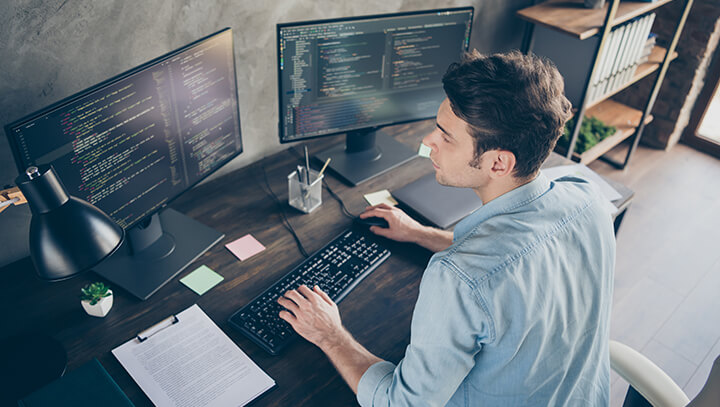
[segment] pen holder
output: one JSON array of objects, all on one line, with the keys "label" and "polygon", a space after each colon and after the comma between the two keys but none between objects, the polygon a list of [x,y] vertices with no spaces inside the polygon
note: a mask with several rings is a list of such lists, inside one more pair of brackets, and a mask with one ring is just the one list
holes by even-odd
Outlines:
[{"label": "pen holder", "polygon": [[288,177],[288,186],[289,190],[288,201],[291,206],[305,213],[310,213],[322,204],[322,183],[323,175],[319,176],[318,171],[310,170],[310,184],[300,181],[297,171],[292,172]]}]

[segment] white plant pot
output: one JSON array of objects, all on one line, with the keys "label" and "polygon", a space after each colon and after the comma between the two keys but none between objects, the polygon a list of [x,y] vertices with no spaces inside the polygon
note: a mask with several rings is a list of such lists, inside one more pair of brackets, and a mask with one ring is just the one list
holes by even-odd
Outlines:
[{"label": "white plant pot", "polygon": [[81,302],[82,306],[87,313],[92,316],[99,317],[105,317],[110,310],[113,304],[113,300],[112,289],[107,291],[111,294],[108,296],[103,298],[94,305],[90,305],[90,301],[82,300]]}]

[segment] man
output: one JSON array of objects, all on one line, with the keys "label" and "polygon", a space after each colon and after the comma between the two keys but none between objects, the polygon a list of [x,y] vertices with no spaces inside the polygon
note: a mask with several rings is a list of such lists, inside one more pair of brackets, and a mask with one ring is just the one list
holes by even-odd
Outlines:
[{"label": "man", "polygon": [[400,210],[384,205],[369,208],[361,217],[378,216],[388,220],[388,228],[372,227],[373,233],[400,241],[414,242],[435,252],[423,276],[412,320],[410,342],[404,358],[396,366],[369,353],[342,326],[337,306],[317,287],[289,291],[279,302],[287,309],[279,314],[302,336],[325,352],[364,406],[419,406],[423,405],[488,406],[608,405],[609,395],[608,334],[615,250],[612,222],[602,197],[582,179],[568,178],[551,182],[538,170],[558,140],[571,107],[564,95],[562,77],[549,61],[515,52],[488,56],[469,54],[458,64],[452,64],[442,80],[447,97],[438,110],[436,129],[422,141],[432,149],[430,156],[440,184],[472,188],[483,201],[483,206],[456,225],[453,233],[422,226]]}]

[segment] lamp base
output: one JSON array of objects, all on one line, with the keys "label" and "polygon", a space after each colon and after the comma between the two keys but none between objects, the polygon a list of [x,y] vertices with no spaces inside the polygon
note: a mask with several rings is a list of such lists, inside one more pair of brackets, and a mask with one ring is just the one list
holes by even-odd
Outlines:
[{"label": "lamp base", "polygon": [[0,375],[4,376],[0,383],[0,405],[15,405],[19,400],[63,375],[67,365],[67,354],[61,343],[46,334],[36,333],[26,333],[0,340]]}]

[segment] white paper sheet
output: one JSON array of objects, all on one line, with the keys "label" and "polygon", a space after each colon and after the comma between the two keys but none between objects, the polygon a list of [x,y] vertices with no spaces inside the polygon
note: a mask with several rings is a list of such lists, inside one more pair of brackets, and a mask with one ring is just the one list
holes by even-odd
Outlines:
[{"label": "white paper sheet", "polygon": [[275,382],[250,359],[196,304],[177,315],[178,322],[157,330],[142,343],[136,337],[111,351],[154,404],[158,406],[197,407],[204,406],[217,407],[245,405],[274,386]]}]

